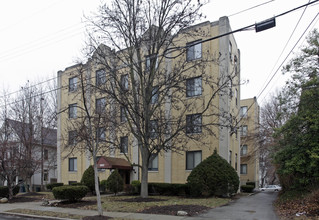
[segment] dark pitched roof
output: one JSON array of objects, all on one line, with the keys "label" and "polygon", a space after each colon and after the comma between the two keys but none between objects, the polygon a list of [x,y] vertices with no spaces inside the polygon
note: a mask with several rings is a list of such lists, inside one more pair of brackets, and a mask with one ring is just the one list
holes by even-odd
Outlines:
[{"label": "dark pitched roof", "polygon": [[[9,127],[11,127],[11,128],[19,138],[20,139],[30,139],[31,133],[30,135],[32,129],[28,126],[30,125],[29,123],[25,123],[10,119],[6,119],[6,122]],[[47,128],[43,127],[43,144],[48,146],[52,146],[56,147],[57,145],[57,130],[55,129]],[[37,139],[33,140],[28,140],[35,144],[39,144],[41,143],[41,139],[40,141],[38,137]]]}]

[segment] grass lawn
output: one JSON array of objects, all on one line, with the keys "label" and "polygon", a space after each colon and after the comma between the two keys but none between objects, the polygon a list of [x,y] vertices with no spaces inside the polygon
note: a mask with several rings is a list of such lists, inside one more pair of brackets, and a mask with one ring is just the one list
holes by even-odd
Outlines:
[{"label": "grass lawn", "polygon": [[[101,198],[103,203],[102,205],[104,210],[108,211],[127,212],[140,212],[148,208],[156,206],[156,207],[161,206],[184,205],[190,205],[205,206],[209,208],[212,208],[226,204],[231,200],[227,198],[217,198],[213,197],[209,198],[188,198],[184,197],[162,196],[149,196],[149,200],[142,202],[139,200],[134,201],[134,199],[139,198],[138,196],[105,196]],[[97,209],[96,205],[90,205],[82,208],[91,209]],[[88,200],[95,200],[95,197],[89,197]]]}]

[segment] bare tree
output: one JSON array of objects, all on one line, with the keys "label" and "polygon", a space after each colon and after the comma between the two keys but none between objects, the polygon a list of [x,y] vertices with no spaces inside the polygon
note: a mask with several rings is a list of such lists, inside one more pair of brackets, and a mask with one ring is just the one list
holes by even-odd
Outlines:
[{"label": "bare tree", "polygon": [[[203,3],[190,0],[183,1],[175,0],[156,1],[124,0],[113,0],[110,7],[105,4],[100,7],[98,15],[88,18],[89,41],[87,54],[98,67],[107,70],[106,83],[95,88],[109,97],[110,113],[109,125],[113,133],[108,141],[119,147],[117,139],[122,132],[128,132],[134,136],[141,154],[141,197],[148,197],[148,170],[150,158],[160,152],[185,150],[183,143],[192,140],[205,145],[203,135],[214,135],[214,126],[231,126],[231,116],[228,110],[219,108],[214,101],[219,95],[232,96],[231,89],[239,83],[234,81],[235,72],[221,76],[211,74],[208,65],[217,67],[221,59],[220,55],[208,50],[203,52],[200,59],[189,63],[190,49],[200,43],[195,43],[185,46],[185,42],[189,42],[195,39],[208,37],[209,33],[199,30],[189,32],[185,30],[201,18],[199,11]],[[201,102],[201,97],[185,100],[185,94],[192,93],[202,93],[202,87],[198,90],[188,88],[192,86],[188,78],[199,76],[195,83],[202,83],[209,86],[210,91],[206,93],[205,102]],[[126,126],[118,126],[118,115],[126,119]],[[197,112],[197,114],[187,116],[188,111]],[[103,42],[112,45],[112,49],[102,44]],[[191,135],[194,133],[201,133],[202,135]],[[214,119],[208,120],[203,120],[210,117]]]},{"label": "bare tree", "polygon": [[1,111],[0,120],[2,123],[0,130],[0,176],[3,182],[5,180],[9,190],[9,199],[11,199],[13,195],[13,189],[16,184],[16,179],[19,174],[20,168],[20,162],[18,152],[18,143],[14,140],[11,128],[7,122],[7,118],[8,118],[10,114],[9,101],[9,96],[6,95],[6,92],[3,92],[2,98],[0,103],[1,107]]},{"label": "bare tree", "polygon": [[260,164],[261,186],[262,188],[266,184],[273,184],[279,181],[276,175],[276,168],[273,162],[272,155],[274,152],[274,146],[278,143],[277,139],[273,137],[275,130],[281,127],[287,120],[292,112],[290,107],[286,106],[286,102],[281,101],[283,97],[286,97],[283,91],[279,91],[274,95],[272,95],[268,102],[267,102],[262,106],[261,111],[260,131],[258,139],[259,139],[259,150],[260,156],[259,160]]}]

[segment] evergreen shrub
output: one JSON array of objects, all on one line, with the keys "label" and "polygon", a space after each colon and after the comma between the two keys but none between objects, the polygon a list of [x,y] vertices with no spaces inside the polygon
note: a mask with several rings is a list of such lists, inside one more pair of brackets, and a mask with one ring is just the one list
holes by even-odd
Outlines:
[{"label": "evergreen shrub", "polygon": [[108,178],[106,184],[106,188],[110,191],[114,193],[116,196],[116,194],[124,189],[124,183],[122,178],[118,171],[119,170],[114,170]]},{"label": "evergreen shrub", "polygon": [[47,190],[51,190],[55,187],[62,186],[65,184],[63,183],[49,183],[51,184],[46,184],[46,186]]},{"label": "evergreen shrub", "polygon": [[253,192],[253,191],[255,187],[252,185],[242,185],[241,187],[241,191],[244,192],[250,193]]},{"label": "evergreen shrub", "polygon": [[95,189],[94,171],[94,169],[92,165],[88,167],[83,174],[83,175],[81,179],[81,184],[87,186],[92,193],[94,193]]},{"label": "evergreen shrub", "polygon": [[189,190],[190,195],[195,197],[202,196],[229,196],[229,195],[237,192],[239,185],[239,178],[235,170],[227,161],[217,154],[216,149],[213,154],[207,158],[195,167],[190,174],[187,179],[187,183]]},{"label": "evergreen shrub", "polygon": [[60,186],[58,187],[54,187],[52,190],[53,194],[55,199],[63,200],[67,200],[71,202],[75,202],[82,199],[89,191],[88,187],[86,186]]}]

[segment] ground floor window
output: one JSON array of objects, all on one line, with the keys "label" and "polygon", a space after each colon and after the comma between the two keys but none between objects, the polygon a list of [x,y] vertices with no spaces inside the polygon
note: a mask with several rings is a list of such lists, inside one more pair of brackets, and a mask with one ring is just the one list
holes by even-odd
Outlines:
[{"label": "ground floor window", "polygon": [[69,171],[77,171],[77,158],[69,158]]},{"label": "ground floor window", "polygon": [[201,162],[202,158],[202,151],[190,151],[186,152],[186,170],[192,170],[194,168]]},{"label": "ground floor window", "polygon": [[149,161],[149,165],[148,170],[151,171],[158,171],[158,155],[156,154],[152,154],[152,155]]}]

